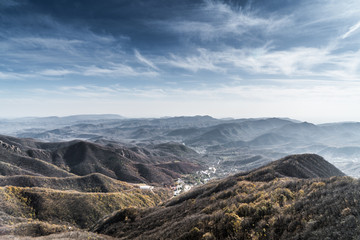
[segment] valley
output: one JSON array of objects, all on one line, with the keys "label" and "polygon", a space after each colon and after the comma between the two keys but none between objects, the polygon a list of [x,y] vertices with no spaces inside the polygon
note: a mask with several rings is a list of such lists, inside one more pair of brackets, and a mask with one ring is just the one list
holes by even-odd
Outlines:
[{"label": "valley", "polygon": [[[1,129],[5,129],[0,137],[0,191],[1,215],[0,235],[5,239],[35,237],[42,239],[62,238],[87,239],[169,239],[298,239],[325,235],[328,227],[336,227],[340,235],[344,226],[325,221],[338,213],[347,221],[359,212],[352,202],[352,191],[358,189],[358,180],[346,176],[359,177],[358,147],[360,150],[360,125],[356,123],[344,123],[315,125],[294,120],[274,118],[254,119],[217,119],[207,116],[183,117],[152,119],[128,119],[111,115],[107,117],[96,116],[73,116],[61,118],[16,119],[13,124],[8,120],[0,120]],[[346,202],[337,202],[341,209],[332,210],[314,218],[314,212],[324,212],[319,204],[310,209],[307,203],[315,201],[329,203],[330,197],[337,198],[343,190],[346,197]],[[298,217],[299,208],[307,214]],[[141,225],[149,226],[144,230],[138,231]],[[284,229],[281,224],[289,225],[288,229]]]}]

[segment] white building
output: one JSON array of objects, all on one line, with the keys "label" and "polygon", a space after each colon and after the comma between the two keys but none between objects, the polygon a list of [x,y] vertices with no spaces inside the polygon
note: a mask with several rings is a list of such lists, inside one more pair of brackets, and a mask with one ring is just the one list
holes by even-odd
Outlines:
[{"label": "white building", "polygon": [[140,185],[140,189],[145,190],[152,190],[154,187],[153,186],[145,185]]}]

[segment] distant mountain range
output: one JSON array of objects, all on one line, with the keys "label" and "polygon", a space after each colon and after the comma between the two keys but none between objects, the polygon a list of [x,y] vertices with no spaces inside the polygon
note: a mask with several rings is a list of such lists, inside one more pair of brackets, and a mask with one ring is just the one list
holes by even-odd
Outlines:
[{"label": "distant mountain range", "polygon": [[[31,138],[49,142],[80,140],[96,143],[113,142],[133,146],[148,147],[155,144],[162,144],[170,142],[183,144],[201,154],[204,163],[208,166],[216,166],[219,174],[225,175],[229,172],[246,171],[263,165],[269,162],[290,154],[307,153],[320,154],[347,174],[353,176],[360,176],[360,159],[356,153],[360,147],[360,123],[349,122],[322,124],[315,125],[311,123],[282,118],[228,119],[216,119],[209,116],[177,117],[146,119],[130,119],[115,115],[79,115],[79,116],[39,118],[27,118],[11,120],[0,120],[0,129],[8,135],[23,138]],[[246,160],[249,164],[237,164]],[[258,160],[252,162],[248,160],[253,158]]]}]

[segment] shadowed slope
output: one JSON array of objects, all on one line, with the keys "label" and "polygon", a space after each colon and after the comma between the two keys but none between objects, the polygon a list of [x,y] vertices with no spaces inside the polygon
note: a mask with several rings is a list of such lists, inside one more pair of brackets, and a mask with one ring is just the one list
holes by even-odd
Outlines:
[{"label": "shadowed slope", "polygon": [[50,177],[30,176],[24,175],[18,176],[14,176],[0,177],[0,186],[7,186],[30,187],[36,187],[52,189],[57,190],[74,190],[84,192],[114,192],[131,189],[133,186],[125,182],[122,182],[108,177],[98,173],[88,175],[81,177],[74,177],[60,178]]},{"label": "shadowed slope", "polygon": [[39,142],[29,139],[19,139],[11,137],[0,136],[0,172],[3,176],[26,175],[53,177],[85,176],[94,173],[99,173],[112,178],[123,181],[136,183],[171,184],[173,179],[200,169],[199,165],[184,158],[188,154],[196,157],[196,152],[182,145],[172,143],[160,145],[151,150],[138,147],[129,148],[117,145],[110,145],[106,146],[88,142],[81,141],[77,141],[54,143],[45,143]]},{"label": "shadowed slope", "polygon": [[[80,175],[86,175],[92,173],[97,172],[116,179],[128,182],[139,182],[162,183],[170,184],[174,178],[180,177],[180,174],[192,172],[201,168],[197,165],[192,163],[183,163],[178,161],[175,157],[166,159],[152,155],[145,155],[142,151],[135,152],[130,149],[123,148],[113,148],[86,142],[79,142],[65,148],[57,150],[53,155],[54,156],[53,161],[67,166],[71,172]],[[168,168],[164,169],[157,163],[162,163],[164,160],[177,161],[172,163],[175,165],[172,169]],[[190,171],[177,172],[178,169],[185,169],[175,166],[186,164],[193,166],[186,169]]]},{"label": "shadowed slope", "polygon": [[0,147],[0,162],[1,160],[0,172],[5,175],[16,175],[20,174],[39,175],[53,177],[61,177],[74,176],[74,174],[70,173],[63,169],[59,167],[40,159],[26,156],[23,152],[16,152],[6,149]]}]

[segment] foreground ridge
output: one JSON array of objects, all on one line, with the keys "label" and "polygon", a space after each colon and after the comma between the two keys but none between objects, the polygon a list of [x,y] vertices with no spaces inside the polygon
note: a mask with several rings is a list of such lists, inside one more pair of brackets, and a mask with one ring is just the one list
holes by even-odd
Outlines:
[{"label": "foreground ridge", "polygon": [[327,239],[349,239],[360,234],[360,229],[356,228],[359,221],[356,217],[360,212],[357,201],[360,196],[360,181],[346,176],[319,156],[310,154],[288,156],[261,168],[245,174],[238,174],[222,180],[214,181],[194,189],[190,192],[179,196],[158,207],[143,210],[137,209],[126,209],[119,211],[104,219],[93,227],[93,231],[123,239]]}]

